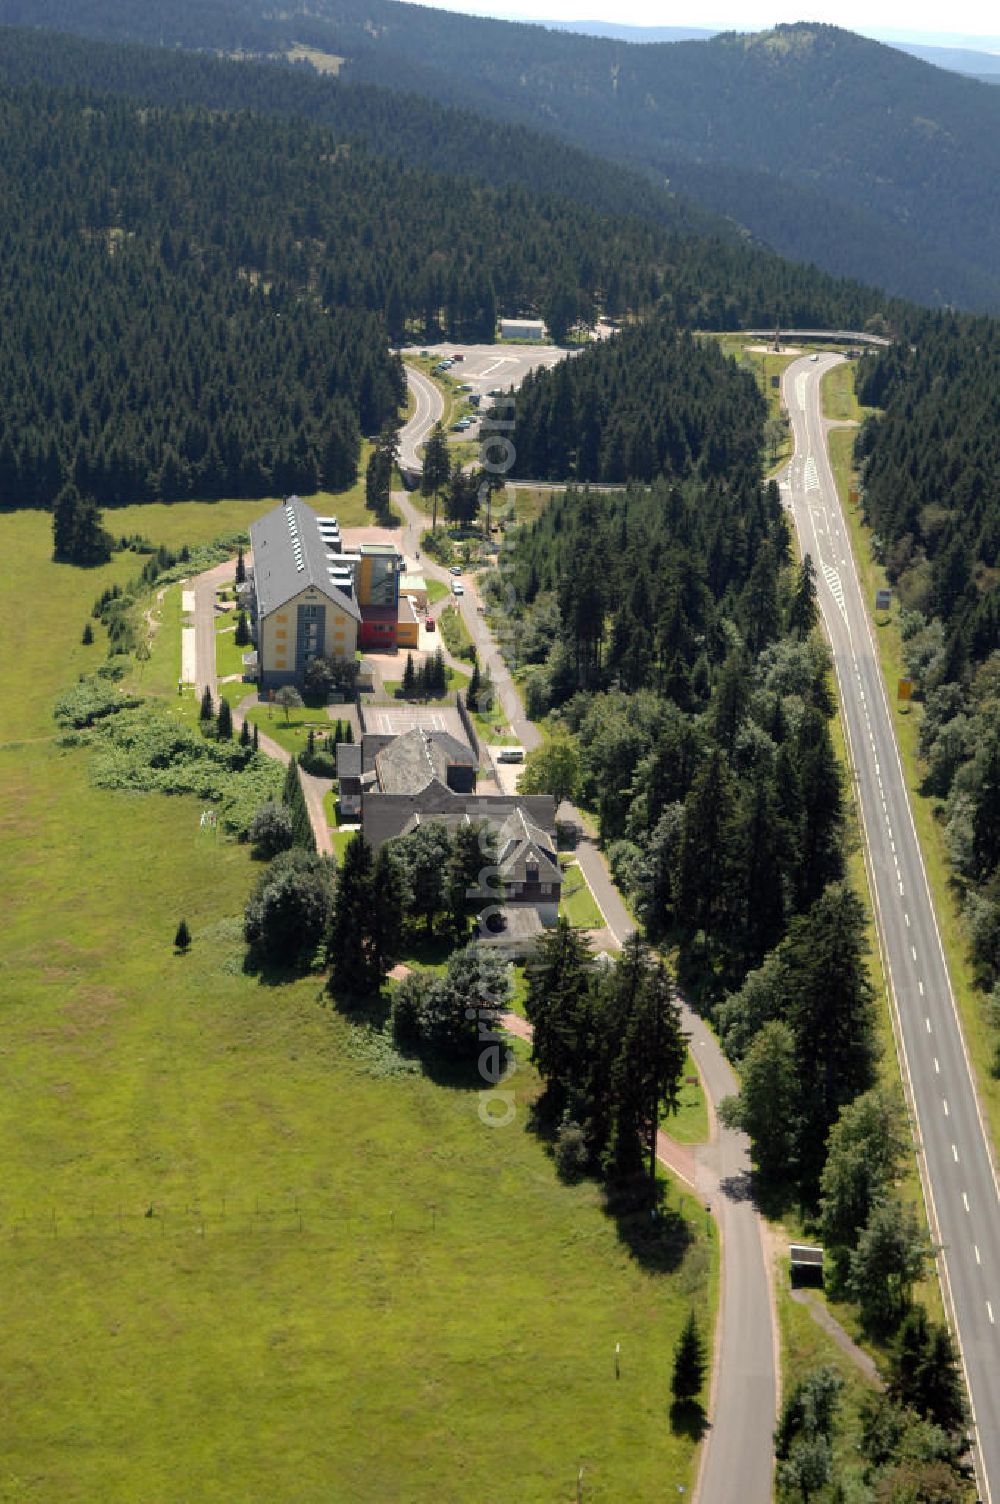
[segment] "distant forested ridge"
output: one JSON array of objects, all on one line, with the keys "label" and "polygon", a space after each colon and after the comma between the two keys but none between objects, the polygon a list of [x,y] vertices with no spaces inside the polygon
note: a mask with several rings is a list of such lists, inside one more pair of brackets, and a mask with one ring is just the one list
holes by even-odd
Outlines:
[{"label": "distant forested ridge", "polygon": [[527,377],[516,399],[515,474],[536,479],[623,483],[629,480],[650,481],[661,475],[678,478],[697,473],[708,476],[756,475],[765,405],[754,380],[722,355],[715,343],[697,344],[688,333],[679,333],[671,318],[661,315],[585,351],[577,359]]},{"label": "distant forested ridge", "polygon": [[995,401],[1000,387],[1000,326],[994,320],[942,314],[927,319],[913,332],[914,346],[899,346],[864,361],[859,382],[860,399],[884,410],[865,424],[855,449],[861,468],[863,509],[876,534],[876,547],[901,598],[905,659],[923,703],[919,737],[927,792],[940,799],[954,871],[963,899],[971,952],[997,1042],[993,1071],[1000,1075],[1000,432]]},{"label": "distant forested ridge", "polygon": [[[664,295],[678,322],[717,329],[752,322],[855,324],[888,307],[883,295],[854,281],[835,280],[814,267],[795,264],[748,240],[732,221],[709,213],[637,172],[631,172],[553,137],[442,105],[416,94],[317,76],[309,66],[239,61],[136,45],[114,45],[20,28],[0,30],[0,79],[16,86],[34,81],[66,88],[86,77],[89,87],[168,107],[184,103],[222,111],[244,110],[299,118],[329,127],[342,140],[360,143],[375,154],[427,170],[472,177],[492,187],[517,186],[534,194],[555,195],[603,214],[645,220],[671,233],[657,242],[661,266],[650,295]],[[615,317],[629,304],[627,280],[612,271],[601,291],[603,311]]]},{"label": "distant forested ridge", "polygon": [[1000,215],[995,196],[983,189],[1000,174],[1000,93],[838,28],[808,24],[784,26],[751,37],[726,33],[707,40],[644,45],[456,14],[388,0],[312,0],[272,10],[261,0],[228,0],[197,6],[189,0],[163,0],[155,8],[130,0],[0,0],[0,19],[100,37],[280,57],[303,45],[342,60],[341,76],[350,81],[385,84],[544,131],[664,182],[743,225],[783,254],[872,282],[926,303],[1000,309]]}]

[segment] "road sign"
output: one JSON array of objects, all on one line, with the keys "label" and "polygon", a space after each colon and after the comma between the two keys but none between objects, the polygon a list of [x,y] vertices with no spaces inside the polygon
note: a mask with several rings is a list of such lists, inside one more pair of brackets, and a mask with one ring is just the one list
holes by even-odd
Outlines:
[{"label": "road sign", "polygon": [[901,677],[898,681],[898,687],[897,696],[900,701],[909,701],[912,697],[912,679],[908,677]]},{"label": "road sign", "polygon": [[887,588],[881,588],[876,590],[875,599],[875,611],[886,611],[890,609],[892,597],[891,589]]}]

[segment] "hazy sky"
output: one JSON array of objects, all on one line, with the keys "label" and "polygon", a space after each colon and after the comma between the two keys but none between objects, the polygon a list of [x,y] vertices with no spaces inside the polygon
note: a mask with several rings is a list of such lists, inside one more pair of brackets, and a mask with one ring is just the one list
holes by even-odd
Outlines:
[{"label": "hazy sky", "polygon": [[994,0],[953,0],[945,7],[937,0],[699,0],[698,5],[678,0],[663,5],[662,0],[495,0],[429,0],[442,8],[520,19],[599,20],[642,26],[686,26],[713,29],[761,30],[780,22],[807,20],[828,22],[869,35],[895,33],[901,39],[954,45],[985,45],[990,50],[1000,50],[1000,25]]}]

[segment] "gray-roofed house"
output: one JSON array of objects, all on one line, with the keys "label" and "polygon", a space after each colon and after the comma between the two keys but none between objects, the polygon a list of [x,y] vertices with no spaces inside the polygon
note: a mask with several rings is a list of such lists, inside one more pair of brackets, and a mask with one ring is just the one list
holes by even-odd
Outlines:
[{"label": "gray-roofed house", "polygon": [[562,877],[553,837],[532,820],[523,806],[518,806],[508,817],[500,829],[497,840],[498,862],[501,888],[505,904],[530,904],[536,909],[543,924],[556,924],[561,893]]},{"label": "gray-roofed house", "polygon": [[336,518],[321,517],[295,495],[251,524],[254,634],[257,648],[261,689],[268,690],[290,683],[300,683],[309,658],[322,656],[342,661],[354,661],[361,612],[354,595],[351,571],[346,567]]},{"label": "gray-roofed house", "polygon": [[416,727],[401,735],[395,737],[376,754],[375,769],[380,792],[387,795],[416,794],[435,783],[455,794],[474,793],[476,782],[478,760],[472,750],[447,733],[428,731],[421,727]]}]

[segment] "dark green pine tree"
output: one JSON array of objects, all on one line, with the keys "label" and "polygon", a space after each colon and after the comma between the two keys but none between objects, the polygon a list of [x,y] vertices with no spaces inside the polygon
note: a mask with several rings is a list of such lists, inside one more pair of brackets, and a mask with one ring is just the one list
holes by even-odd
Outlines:
[{"label": "dark green pine tree", "polygon": [[201,698],[199,716],[200,721],[204,723],[211,722],[215,717],[215,710],[210,686],[206,684]]},{"label": "dark green pine tree", "polygon": [[696,1399],[700,1393],[704,1382],[706,1367],[705,1347],[693,1310],[689,1314],[681,1331],[675,1351],[672,1375],[672,1393],[675,1401],[686,1405]]},{"label": "dark green pine tree", "polygon": [[432,431],[425,446],[421,479],[421,494],[426,498],[432,498],[432,530],[436,529],[437,509],[440,494],[447,486],[451,473],[451,463],[447,445],[447,440],[442,425],[438,422]]},{"label": "dark green pine tree", "polygon": [[92,645],[94,641],[94,635],[91,623],[89,621],[85,623],[81,639],[82,645]]},{"label": "dark green pine tree", "polygon": [[828,1135],[842,1107],[871,1086],[878,1051],[871,985],[867,965],[867,923],[863,905],[848,883],[830,884],[807,914],[795,918],[782,949],[786,967],[786,1017],[795,1037],[797,1074],[802,1090],[797,1118],[799,1139],[797,1157],[801,1169],[803,1193],[812,1200],[818,1188]]},{"label": "dark green pine tree", "polygon": [[896,1343],[889,1386],[889,1395],[901,1405],[910,1407],[953,1437],[961,1434],[967,1423],[968,1414],[961,1371],[950,1334],[945,1326],[929,1322],[925,1308],[915,1304],[904,1318]]},{"label": "dark green pine tree", "polygon": [[607,1165],[610,1177],[625,1183],[642,1173],[644,1163],[651,1188],[656,1184],[656,1139],[662,1106],[674,1111],[687,1052],[672,979],[666,965],[652,954],[645,943],[632,936],[627,942],[613,977],[616,1013],[623,1024],[620,1042],[611,1077],[612,1123]]},{"label": "dark green pine tree", "polygon": [[375,859],[372,874],[372,886],[373,902],[370,917],[373,964],[381,982],[398,959],[402,948],[403,925],[409,893],[405,870],[397,855],[388,845],[383,845]]},{"label": "dark green pine tree", "polygon": [[231,707],[225,697],[220,697],[218,712],[216,723],[216,729],[219,740],[231,740],[233,735],[233,724]]},{"label": "dark green pine tree", "polygon": [[692,932],[702,929],[710,933],[720,930],[724,919],[732,912],[733,896],[731,887],[733,843],[736,809],[734,781],[721,751],[716,747],[696,777],[685,804],[676,913],[679,923]]},{"label": "dark green pine tree", "polygon": [[410,699],[414,697],[416,686],[416,673],[411,652],[407,654],[401,686],[403,698]]},{"label": "dark green pine tree", "polygon": [[443,697],[447,692],[447,669],[443,649],[439,646],[434,655],[433,662],[433,692],[436,697]]},{"label": "dark green pine tree", "polygon": [[373,878],[373,856],[371,847],[359,830],[348,842],[338,875],[327,947],[327,959],[330,970],[329,989],[332,994],[356,998],[368,998],[376,993],[380,984],[379,965],[371,931],[375,902]]},{"label": "dark green pine tree", "polygon": [[239,741],[240,746],[244,748],[250,748],[252,745],[252,739],[250,727],[250,723],[247,719],[243,719],[240,730]]},{"label": "dark green pine tree", "polygon": [[174,939],[174,945],[176,950],[182,953],[186,952],[190,948],[192,937],[186,919],[182,917],[177,928]]},{"label": "dark green pine tree", "polygon": [[544,1122],[557,1124],[568,1108],[585,1048],[592,1011],[588,1001],[593,972],[593,958],[584,938],[562,918],[541,936],[527,970],[528,987],[524,1011],[533,1028],[532,1058],[546,1086],[537,1108]]},{"label": "dark green pine tree", "polygon": [[252,748],[255,753],[259,751],[259,729],[256,723],[254,723],[252,737]]},{"label": "dark green pine tree", "polygon": [[56,561],[88,566],[107,562],[111,554],[111,537],[103,530],[101,515],[93,497],[82,495],[75,484],[69,483],[60,490],[53,503],[53,556]]},{"label": "dark green pine tree", "polygon": [[238,586],[246,581],[246,571],[244,554],[244,550],[241,546],[238,551],[235,574],[235,582]]},{"label": "dark green pine tree", "polygon": [[288,766],[282,792],[282,803],[289,807],[292,817],[293,844],[311,852],[315,852],[316,844],[308,809],[301,783],[297,760],[293,757]]},{"label": "dark green pine tree", "polygon": [[234,640],[236,645],[242,647],[247,646],[250,641],[250,636],[248,623],[246,613],[241,610],[238,614],[235,630]]},{"label": "dark green pine tree", "polygon": [[827,884],[838,879],[843,871],[843,784],[841,772],[825,716],[821,711],[807,707],[802,716],[797,741],[796,773],[801,800],[801,818],[799,828],[797,890],[798,906],[804,910],[817,899]]},{"label": "dark green pine tree", "polygon": [[795,586],[789,606],[787,618],[787,630],[801,640],[807,639],[818,622],[818,611],[815,569],[810,553],[806,553],[798,571]]}]

